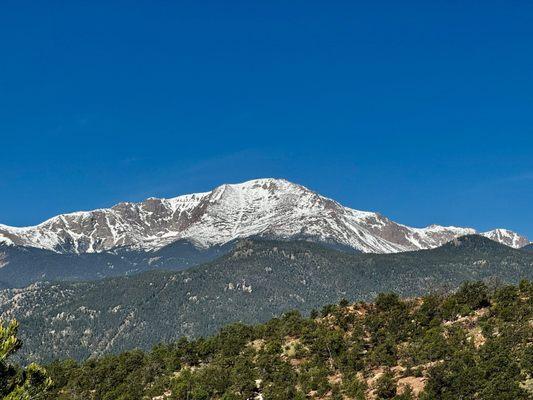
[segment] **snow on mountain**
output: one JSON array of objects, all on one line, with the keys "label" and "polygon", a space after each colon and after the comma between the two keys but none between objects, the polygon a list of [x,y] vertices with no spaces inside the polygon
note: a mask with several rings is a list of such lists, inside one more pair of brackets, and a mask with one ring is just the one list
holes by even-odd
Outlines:
[{"label": "snow on mountain", "polygon": [[[112,208],[58,215],[36,226],[19,228],[0,225],[0,243],[37,247],[67,253],[99,252],[123,245],[152,251],[180,239],[188,239],[200,247],[223,244],[238,238],[257,236],[281,238],[303,238],[346,245],[365,252],[386,253],[433,248],[459,236],[476,233],[474,229],[433,225],[423,228],[414,228],[396,223],[377,213],[357,210],[345,207],[302,186],[280,179],[258,179],[242,183],[222,185],[210,192],[186,195],[168,199],[151,198],[139,203],[119,203]],[[528,243],[527,239],[513,232],[500,229],[483,233],[487,237],[513,247],[521,247]]]},{"label": "snow on mountain", "polygon": [[481,233],[481,235],[493,240],[504,244],[511,247],[518,248],[524,247],[530,243],[528,239],[512,231],[505,229],[497,229]]}]

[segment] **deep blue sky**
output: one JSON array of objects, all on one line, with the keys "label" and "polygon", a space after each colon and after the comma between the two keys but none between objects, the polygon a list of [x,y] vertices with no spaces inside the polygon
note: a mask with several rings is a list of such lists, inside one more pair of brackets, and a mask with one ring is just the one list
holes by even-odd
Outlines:
[{"label": "deep blue sky", "polygon": [[0,21],[0,223],[15,225],[35,224],[57,213],[108,206],[123,200],[137,201],[150,196],[173,196],[258,177],[283,177],[310,187],[353,208],[378,211],[398,221],[420,227],[432,223],[472,226],[483,230],[503,226],[533,236],[533,3],[518,1],[483,2],[441,1],[397,2],[229,1],[61,2],[2,1]]}]

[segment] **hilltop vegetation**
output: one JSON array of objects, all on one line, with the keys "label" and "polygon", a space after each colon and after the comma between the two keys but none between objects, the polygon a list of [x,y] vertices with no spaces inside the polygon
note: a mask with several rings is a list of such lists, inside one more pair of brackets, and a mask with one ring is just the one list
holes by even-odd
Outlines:
[{"label": "hilltop vegetation", "polygon": [[21,360],[47,362],[57,358],[71,358],[83,360],[90,356],[121,352],[134,348],[148,350],[156,343],[173,341],[185,336],[191,338],[213,334],[224,325],[235,322],[262,323],[289,310],[298,310],[306,316],[312,310],[345,298],[350,301],[373,300],[379,292],[392,291],[403,297],[421,295],[429,292],[454,290],[465,280],[478,280],[517,283],[521,278],[533,279],[533,254],[513,249],[479,236],[466,236],[437,249],[397,254],[349,254],[306,242],[247,241],[239,242],[231,252],[210,263],[184,271],[176,272],[155,271],[135,276],[110,279],[94,282],[35,284],[27,288],[0,291],[0,318],[20,320],[21,336],[27,345],[21,350]]},{"label": "hilltop vegetation", "polygon": [[308,318],[295,311],[256,326],[234,324],[224,327],[217,335],[191,341],[186,339],[156,346],[149,352],[137,350],[90,360],[80,364],[70,360],[54,362],[46,367],[54,382],[47,399],[100,399],[104,400],[165,399],[173,400],[246,399],[284,400],[289,399],[440,399],[525,400],[533,398],[533,282],[522,281],[519,286],[504,286],[492,291],[483,283],[466,283],[453,295],[432,295],[403,301],[395,294],[380,294],[374,303],[351,303],[344,301],[325,307]]},{"label": "hilltop vegetation", "polygon": [[43,368],[35,364],[31,364],[25,369],[15,365],[9,362],[10,358],[19,350],[22,344],[17,335],[18,331],[18,323],[14,320],[6,324],[0,320],[0,398],[6,400],[33,400],[42,399],[52,382]]}]

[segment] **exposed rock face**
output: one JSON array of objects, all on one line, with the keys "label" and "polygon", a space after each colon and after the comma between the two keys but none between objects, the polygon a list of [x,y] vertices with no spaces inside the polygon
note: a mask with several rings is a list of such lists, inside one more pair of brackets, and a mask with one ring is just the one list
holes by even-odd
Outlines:
[{"label": "exposed rock face", "polygon": [[504,229],[496,229],[488,232],[482,233],[482,235],[488,237],[488,238],[506,245],[515,248],[520,248],[525,246],[529,244],[529,240],[526,238],[514,232]]},{"label": "exposed rock face", "polygon": [[[47,249],[65,253],[99,252],[122,246],[150,250],[157,249],[180,239],[187,239],[202,247],[223,244],[235,239],[256,236],[288,239],[301,238],[339,244],[366,252],[386,253],[433,248],[459,236],[476,233],[474,229],[432,225],[425,228],[413,228],[396,223],[377,213],[356,210],[345,207],[302,186],[280,179],[258,179],[239,184],[223,185],[210,192],[187,195],[169,199],[151,198],[139,203],[121,203],[111,208],[60,215],[33,227],[16,228],[0,225],[0,242]],[[530,242],[512,231],[499,229],[481,234],[512,247],[521,247]]]}]

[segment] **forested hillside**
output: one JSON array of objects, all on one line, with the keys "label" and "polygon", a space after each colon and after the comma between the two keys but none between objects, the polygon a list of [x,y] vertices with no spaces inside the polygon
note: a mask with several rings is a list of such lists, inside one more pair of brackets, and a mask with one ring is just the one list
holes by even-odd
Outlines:
[{"label": "forested hillside", "polygon": [[522,248],[523,250],[528,252],[533,253],[533,244],[529,244]]},{"label": "forested hillside", "polygon": [[8,320],[16,317],[21,323],[21,336],[26,344],[20,354],[22,361],[43,361],[71,357],[80,361],[90,356],[122,352],[133,348],[150,349],[155,343],[176,340],[184,336],[191,338],[215,333],[221,327],[232,322],[261,323],[294,308],[305,314],[346,297],[349,301],[372,300],[379,292],[393,291],[403,297],[420,295],[431,292],[444,292],[454,289],[467,280],[515,283],[522,279],[533,279],[533,255],[500,244],[479,236],[465,236],[437,249],[397,254],[349,254],[306,242],[242,241],[229,253],[210,263],[180,272],[155,271],[136,276],[110,279],[95,282],[36,284],[27,288],[0,291],[0,317]]},{"label": "forested hillside", "polygon": [[173,343],[156,345],[150,352],[136,350],[79,363],[72,361],[57,361],[46,367],[54,383],[46,398],[52,400],[82,399],[123,400],[151,399],[156,400],[260,399],[271,400],[304,399],[425,399],[529,400],[533,398],[533,283],[523,280],[519,286],[504,286],[491,290],[481,282],[464,284],[456,293],[448,296],[432,295],[402,301],[396,294],[380,294],[374,303],[350,303],[346,301],[324,307],[307,318],[295,311],[256,326],[237,324],[225,326],[217,335],[190,341],[185,338]]},{"label": "forested hillside", "polygon": [[216,246],[206,249],[201,249],[186,240],[180,240],[154,251],[149,252],[141,250],[124,247],[98,253],[58,253],[50,250],[28,247],[5,245],[0,242],[0,288],[23,287],[35,282],[46,281],[68,281],[95,280],[107,277],[125,276],[158,269],[175,270],[180,270],[212,260],[229,251],[232,247],[232,242],[222,246]]}]

